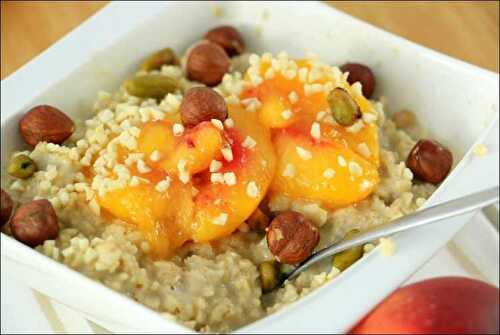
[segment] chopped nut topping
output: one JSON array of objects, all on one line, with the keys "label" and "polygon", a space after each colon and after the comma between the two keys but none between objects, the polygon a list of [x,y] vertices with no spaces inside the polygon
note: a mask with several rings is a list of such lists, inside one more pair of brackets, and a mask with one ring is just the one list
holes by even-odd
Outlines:
[{"label": "chopped nut topping", "polygon": [[249,136],[248,135],[242,143],[242,146],[248,149],[251,149],[255,147],[257,143],[252,137]]},{"label": "chopped nut topping", "polygon": [[286,120],[290,119],[292,115],[292,114],[291,110],[288,109],[284,110],[281,114],[282,118]]},{"label": "chopped nut topping", "polygon": [[247,188],[247,195],[252,198],[257,198],[259,195],[259,190],[255,182],[253,181],[252,181],[248,183]]},{"label": "chopped nut topping", "polygon": [[347,163],[344,157],[340,155],[337,157],[337,161],[340,166],[343,167],[347,166]]},{"label": "chopped nut topping", "polygon": [[215,172],[219,171],[222,166],[222,164],[221,162],[216,160],[212,160],[209,167],[209,171],[211,172]]},{"label": "chopped nut topping", "polygon": [[335,171],[333,169],[329,168],[327,169],[323,172],[323,176],[328,179],[330,179],[334,177],[335,175]]},{"label": "chopped nut topping", "polygon": [[212,223],[216,225],[220,225],[222,226],[226,224],[228,218],[228,214],[225,213],[221,213],[221,214],[212,220]]},{"label": "chopped nut topping", "polygon": [[176,123],[173,126],[173,132],[174,136],[181,136],[184,132],[184,126],[182,124]]},{"label": "chopped nut topping", "polygon": [[226,161],[231,162],[233,159],[233,153],[231,147],[225,147],[221,149],[221,152],[223,156]]},{"label": "chopped nut topping", "polygon": [[211,122],[217,129],[221,130],[225,129],[224,128],[222,121],[221,121],[217,119],[211,119]]},{"label": "chopped nut topping", "polygon": [[318,140],[319,139],[321,138],[321,134],[320,125],[318,122],[313,122],[312,126],[311,127],[310,133],[313,138]]},{"label": "chopped nut topping", "polygon": [[311,152],[299,146],[297,146],[296,149],[296,151],[300,158],[304,160],[308,160],[312,158],[312,156]]},{"label": "chopped nut topping", "polygon": [[229,186],[232,186],[236,184],[236,176],[234,172],[226,172],[225,174],[224,172],[223,178],[224,182]]},{"label": "chopped nut topping", "polygon": [[283,171],[282,175],[283,177],[287,177],[291,178],[295,176],[295,170],[296,170],[294,165],[292,164],[287,164],[284,170]]}]

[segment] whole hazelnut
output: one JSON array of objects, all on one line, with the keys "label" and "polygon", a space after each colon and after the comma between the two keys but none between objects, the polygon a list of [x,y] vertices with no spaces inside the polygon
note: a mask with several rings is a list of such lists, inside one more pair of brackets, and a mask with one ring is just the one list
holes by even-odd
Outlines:
[{"label": "whole hazelnut", "polygon": [[35,200],[20,206],[14,214],[10,222],[10,227],[14,237],[21,242],[29,246],[34,247],[44,243],[45,240],[54,239],[58,236],[59,228],[58,219],[54,209],[49,201],[45,199]]},{"label": "whole hazelnut", "polygon": [[39,105],[29,110],[22,118],[19,123],[20,132],[25,141],[28,145],[35,146],[40,142],[46,142],[58,144],[61,144],[72,135],[75,127],[73,121],[61,111],[54,107],[46,105]]},{"label": "whole hazelnut", "polygon": [[7,223],[8,222],[12,212],[13,206],[14,205],[12,200],[8,193],[7,193],[2,189],[0,189],[0,227]]},{"label": "whole hazelnut", "polygon": [[229,56],[237,55],[243,53],[245,46],[244,40],[239,31],[232,26],[227,25],[214,28],[210,30],[205,34],[205,38],[211,42],[217,44],[223,48]]},{"label": "whole hazelnut", "polygon": [[267,235],[266,235],[268,246],[271,252],[279,262],[289,264],[296,264],[301,262],[310,256],[319,242],[320,235],[318,229],[307,219],[302,214],[291,211],[286,211],[275,217],[267,229]]},{"label": "whole hazelnut", "polygon": [[205,42],[197,45],[192,48],[187,56],[186,69],[189,79],[202,83],[208,86],[214,86],[220,83],[225,73],[229,71],[231,63],[230,59],[222,47],[214,43],[209,42]]},{"label": "whole hazelnut", "polygon": [[204,121],[209,121],[213,119],[217,119],[223,122],[227,117],[228,113],[226,104],[224,98],[213,89],[206,87],[195,87],[188,90],[185,94],[179,107],[182,123],[187,127],[193,127]]},{"label": "whole hazelnut", "polygon": [[372,95],[375,88],[376,82],[375,76],[369,67],[365,65],[358,63],[347,63],[340,67],[343,72],[350,72],[347,80],[351,85],[356,82],[360,82],[362,86],[362,91],[364,96],[369,99]]},{"label": "whole hazelnut", "polygon": [[410,152],[406,161],[406,165],[418,179],[435,184],[437,184],[443,181],[451,170],[453,159],[452,153],[446,148],[438,142],[430,139],[423,139],[418,141]]}]

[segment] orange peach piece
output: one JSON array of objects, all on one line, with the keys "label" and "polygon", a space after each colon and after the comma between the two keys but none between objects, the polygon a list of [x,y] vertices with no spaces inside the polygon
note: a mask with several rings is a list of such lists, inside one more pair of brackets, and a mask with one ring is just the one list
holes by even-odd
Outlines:
[{"label": "orange peach piece", "polygon": [[185,166],[184,170],[190,174],[194,174],[208,168],[210,164],[220,153],[223,143],[222,132],[210,122],[202,122],[193,128],[186,131],[175,146],[173,150],[167,155],[167,158],[161,161],[160,165],[167,173],[175,175],[179,174],[178,165],[181,160],[185,161]]},{"label": "orange peach piece", "polygon": [[173,123],[169,121],[156,121],[152,122],[149,122],[143,125],[138,140],[138,151],[144,153],[147,158],[155,151],[160,152],[161,157],[167,156],[173,149],[175,145],[175,139],[172,128],[173,127]]},{"label": "orange peach piece", "polygon": [[377,167],[344,145],[331,141],[314,141],[302,134],[285,130],[281,130],[273,138],[278,158],[276,174],[270,189],[272,194],[284,194],[294,198],[299,198],[317,201],[330,208],[343,207],[366,198],[373,191],[379,180]]},{"label": "orange peach piece", "polygon": [[364,125],[358,132],[349,132],[344,127],[335,125],[335,126],[323,123],[321,125],[322,133],[327,139],[338,140],[344,140],[346,145],[353,151],[359,154],[364,158],[373,164],[378,167],[380,163],[379,158],[379,148],[378,127],[374,124],[370,124]]},{"label": "orange peach piece", "polygon": [[194,208],[191,198],[190,188],[173,181],[169,189],[164,193],[157,192],[151,184],[129,187],[109,192],[105,196],[98,199],[100,206],[117,218],[135,226],[143,233],[146,240],[150,243],[151,255],[155,257],[167,257],[176,249],[189,239]]},{"label": "orange peach piece", "polygon": [[284,128],[288,126],[293,122],[295,118],[291,108],[284,103],[284,98],[276,95],[272,95],[265,98],[259,111],[259,121],[264,125],[270,128]]},{"label": "orange peach piece", "polygon": [[[193,240],[197,242],[210,241],[228,235],[238,228],[252,213],[256,209],[266,193],[274,174],[276,160],[270,136],[269,130],[258,122],[256,114],[247,112],[239,107],[231,106],[229,112],[230,117],[234,120],[234,128],[227,132],[228,137],[233,141],[232,149],[233,153],[233,161],[224,163],[220,172],[234,172],[236,176],[236,185],[230,185],[208,182],[199,188],[199,193],[195,200],[196,213]],[[255,147],[249,148],[242,145],[249,135],[256,143]]]}]

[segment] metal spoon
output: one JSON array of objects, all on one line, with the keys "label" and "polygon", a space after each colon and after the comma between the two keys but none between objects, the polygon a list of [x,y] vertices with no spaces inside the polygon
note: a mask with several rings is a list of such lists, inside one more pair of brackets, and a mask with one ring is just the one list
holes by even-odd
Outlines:
[{"label": "metal spoon", "polygon": [[365,232],[356,236],[351,239],[342,241],[315,252],[299,265],[291,272],[283,277],[281,284],[296,277],[302,272],[313,264],[327,257],[330,257],[344,250],[358,246],[396,233],[432,223],[448,218],[463,214],[495,203],[499,201],[499,186],[476,193],[472,194],[446,202],[416,212],[395,220],[387,224]]}]

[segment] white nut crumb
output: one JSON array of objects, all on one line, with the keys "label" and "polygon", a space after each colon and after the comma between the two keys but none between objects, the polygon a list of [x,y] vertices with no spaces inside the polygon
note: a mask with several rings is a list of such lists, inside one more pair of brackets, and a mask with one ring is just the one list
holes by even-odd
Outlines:
[{"label": "white nut crumb", "polygon": [[362,175],[363,174],[363,170],[361,166],[356,162],[351,161],[348,165],[349,171],[352,175],[358,177]]},{"label": "white nut crumb", "polygon": [[364,179],[361,183],[360,186],[361,191],[365,191],[369,189],[373,184],[368,180]]},{"label": "white nut crumb", "polygon": [[225,127],[228,128],[232,128],[234,127],[234,123],[233,119],[229,118],[227,118],[224,122]]},{"label": "white nut crumb", "polygon": [[371,152],[368,146],[365,142],[364,142],[357,144],[357,152],[359,153],[366,158],[372,157],[371,156]]},{"label": "white nut crumb", "polygon": [[358,120],[351,126],[346,128],[346,131],[352,133],[358,133],[364,126],[364,122],[362,120]]},{"label": "white nut crumb", "polygon": [[319,111],[316,116],[316,121],[318,121],[318,122],[323,120],[323,119],[327,114],[327,112],[325,111]]},{"label": "white nut crumb", "polygon": [[287,109],[282,112],[281,113],[281,117],[285,120],[289,120],[291,118],[292,114],[291,110]]},{"label": "white nut crumb", "polygon": [[259,195],[259,190],[256,183],[253,181],[252,181],[248,183],[247,188],[247,195],[252,198],[257,198]]},{"label": "white nut crumb", "polygon": [[161,154],[158,150],[154,150],[150,155],[150,160],[154,162],[158,162],[161,158]]},{"label": "white nut crumb", "polygon": [[213,124],[217,129],[222,130],[224,129],[224,126],[222,122],[218,119],[211,119],[212,126]]},{"label": "white nut crumb", "polygon": [[274,78],[275,74],[274,69],[270,67],[270,68],[267,69],[264,75],[264,77],[266,80],[270,80],[270,79]]},{"label": "white nut crumb", "polygon": [[221,213],[221,214],[212,220],[212,223],[216,225],[221,225],[221,226],[226,224],[228,218],[228,214],[224,213]]},{"label": "white nut crumb", "polygon": [[210,177],[210,179],[211,183],[215,184],[218,183],[223,184],[224,182],[224,178],[222,173],[212,173]]},{"label": "white nut crumb", "polygon": [[365,123],[372,123],[376,121],[377,121],[377,117],[376,113],[366,112],[368,113],[363,113],[362,118]]},{"label": "white nut crumb", "polygon": [[181,136],[184,132],[184,126],[182,124],[176,123],[172,126],[174,136]]},{"label": "white nut crumb", "polygon": [[312,158],[312,153],[309,151],[299,146],[297,146],[296,149],[296,151],[300,158],[304,160],[308,160]]},{"label": "white nut crumb", "polygon": [[221,152],[223,156],[226,161],[231,162],[233,159],[233,153],[231,147],[225,147],[221,149]]},{"label": "white nut crumb", "polygon": [[319,140],[321,137],[321,133],[320,124],[317,122],[313,122],[310,131],[310,133],[313,138]]},{"label": "white nut crumb", "polygon": [[249,136],[248,135],[242,143],[243,148],[252,149],[256,146],[257,142],[251,137]]},{"label": "white nut crumb", "polygon": [[190,175],[189,174],[185,169],[187,163],[188,162],[182,159],[178,161],[177,167],[179,175],[179,178],[182,183],[186,184],[188,183],[190,179]]},{"label": "white nut crumb", "polygon": [[219,171],[222,166],[222,164],[221,162],[216,160],[212,160],[209,167],[209,171],[213,173]]},{"label": "white nut crumb", "polygon": [[148,167],[145,162],[141,159],[137,161],[137,169],[139,173],[143,174],[151,172],[151,168]]},{"label": "white nut crumb", "polygon": [[293,104],[297,103],[299,99],[299,98],[298,94],[294,91],[291,91],[288,96],[289,101]]},{"label": "white nut crumb", "polygon": [[334,177],[335,175],[335,171],[332,169],[331,168],[327,168],[323,173],[323,176],[328,179],[330,179]]},{"label": "white nut crumb", "polygon": [[339,166],[344,167],[348,166],[347,165],[347,163],[344,157],[340,155],[337,156],[337,161],[339,165]]},{"label": "white nut crumb", "polygon": [[224,172],[223,178],[226,185],[231,186],[232,186],[236,184],[236,176],[234,172],[226,172],[225,174]]},{"label": "white nut crumb", "polygon": [[395,254],[396,250],[396,245],[392,238],[380,238],[380,240],[381,252],[383,256],[392,256]]},{"label": "white nut crumb", "polygon": [[171,179],[168,175],[165,179],[157,183],[155,187],[156,191],[160,192],[161,193],[165,192],[170,187]]},{"label": "white nut crumb", "polygon": [[288,163],[282,173],[282,176],[285,177],[291,178],[295,176],[295,174],[296,170],[294,165],[289,163],[289,165]]}]

